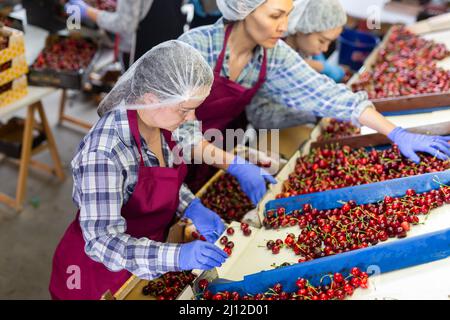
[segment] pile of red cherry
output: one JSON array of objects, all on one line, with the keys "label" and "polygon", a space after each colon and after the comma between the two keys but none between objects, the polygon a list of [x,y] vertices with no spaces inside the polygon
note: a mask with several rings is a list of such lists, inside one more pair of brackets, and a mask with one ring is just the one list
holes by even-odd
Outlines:
[{"label": "pile of red cherry", "polygon": [[438,44],[432,41],[426,40],[410,32],[403,27],[395,27],[385,48],[378,53],[377,59],[373,70],[362,73],[358,81],[352,85],[353,91],[367,91],[370,99],[404,96],[422,94],[442,92],[446,92],[450,91],[450,71],[437,67],[437,61],[450,56],[450,51],[447,50],[444,44]]},{"label": "pile of red cherry", "polygon": [[253,295],[247,294],[242,296],[237,292],[219,292],[215,294],[208,290],[208,281],[204,279],[200,280],[199,287],[202,291],[201,299],[206,300],[342,300],[353,295],[354,291],[358,288],[368,288],[369,284],[368,279],[369,275],[358,268],[354,267],[346,278],[340,273],[336,273],[328,275],[321,280],[328,277],[330,281],[328,285],[313,286],[306,278],[298,278],[295,283],[297,290],[289,293],[283,290],[282,284],[278,283],[276,284],[266,292]]},{"label": "pile of red cherry", "polygon": [[342,147],[336,146],[313,149],[311,153],[298,159],[295,168],[283,185],[283,192],[276,197],[283,198],[305,194],[330,190],[399,178],[404,177],[442,171],[450,169],[450,160],[442,161],[429,155],[422,155],[420,164],[416,164],[402,156],[397,146],[395,144],[392,148],[379,151],[375,149],[367,151],[363,148],[353,150],[347,146]]},{"label": "pile of red cherry", "polygon": [[96,45],[82,38],[70,38],[60,37],[55,41],[48,45],[40,54],[33,65],[33,68],[37,70],[48,69],[59,71],[77,71],[86,68],[92,60],[96,52]]},{"label": "pile of red cherry", "polygon": [[324,129],[318,139],[318,141],[322,141],[339,138],[347,137],[357,135],[361,133],[360,128],[354,126],[351,122],[338,120],[339,119],[331,119],[328,125]]},{"label": "pile of red cherry", "polygon": [[386,196],[382,202],[372,204],[358,205],[353,201],[346,203],[340,208],[329,210],[320,210],[313,208],[308,204],[303,205],[302,210],[295,210],[288,214],[283,207],[273,210],[267,211],[263,223],[266,228],[271,229],[299,226],[302,232],[297,236],[291,232],[285,239],[269,240],[265,246],[274,254],[278,254],[281,248],[286,248],[293,251],[296,255],[300,256],[299,263],[323,257],[372,246],[394,237],[405,238],[412,225],[416,225],[420,223],[419,215],[426,215],[433,209],[450,203],[450,187],[443,185],[440,189],[418,194],[410,188],[404,197],[396,198]]},{"label": "pile of red cherry", "polygon": [[209,187],[201,198],[203,205],[217,213],[221,218],[228,222],[235,221],[239,221],[250,211],[255,208],[252,202],[242,190],[237,180],[232,176],[228,174],[224,174]]},{"label": "pile of red cherry", "polygon": [[158,300],[175,300],[182,291],[195,280],[195,275],[187,271],[182,272],[170,272],[165,274],[161,277],[155,280],[149,282],[142,290],[142,294],[146,296],[150,296],[154,297]]}]

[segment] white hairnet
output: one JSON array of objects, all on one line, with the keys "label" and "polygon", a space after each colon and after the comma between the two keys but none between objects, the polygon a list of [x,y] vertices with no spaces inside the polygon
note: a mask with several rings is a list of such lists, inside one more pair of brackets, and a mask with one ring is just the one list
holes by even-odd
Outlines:
[{"label": "white hairnet", "polygon": [[[209,95],[214,78],[212,70],[201,54],[188,44],[177,40],[171,40],[163,43],[153,48],[133,64],[130,68],[118,81],[110,93],[101,102],[97,110],[100,117],[116,108],[127,109],[137,109],[158,108],[176,105],[184,101],[195,100],[202,101]],[[154,103],[144,103],[140,100],[146,94],[152,94],[156,98]]]},{"label": "white hairnet", "polygon": [[225,19],[231,21],[238,21],[243,20],[256,9],[267,0],[217,0],[217,4],[220,11]]},{"label": "white hairnet", "polygon": [[294,9],[289,17],[288,31],[288,35],[292,35],[298,32],[306,34],[317,32],[321,32],[344,26],[347,21],[347,16],[344,9],[338,0],[297,0],[294,4]]}]

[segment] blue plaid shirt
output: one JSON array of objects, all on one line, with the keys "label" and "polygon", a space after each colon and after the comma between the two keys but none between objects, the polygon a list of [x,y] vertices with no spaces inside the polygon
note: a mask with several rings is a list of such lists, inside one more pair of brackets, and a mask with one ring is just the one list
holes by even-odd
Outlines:
[{"label": "blue plaid shirt", "polygon": [[[331,79],[315,71],[301,58],[299,54],[290,48],[284,41],[280,40],[275,48],[267,50],[268,66],[266,81],[247,109],[247,113],[262,111],[266,108],[270,109],[274,104],[286,109],[290,113],[297,109],[299,113],[312,114],[319,117],[331,117],[346,120],[351,120],[356,125],[360,125],[358,119],[362,112],[373,105],[369,100],[366,92],[353,93],[344,84],[337,84]],[[214,68],[223,47],[224,35],[224,26],[222,17],[213,25],[193,29],[183,35],[179,39],[191,45],[200,52],[212,68]],[[261,67],[264,48],[258,47],[253,56],[238,78],[236,82],[248,88],[254,86],[258,78]],[[230,52],[228,45],[221,74],[229,78],[229,70],[228,63]],[[285,117],[281,116],[280,126]]]},{"label": "blue plaid shirt", "polygon": [[[156,242],[146,238],[135,239],[126,233],[127,227],[125,219],[121,215],[121,208],[129,199],[137,182],[140,159],[138,149],[131,134],[126,111],[116,110],[102,117],[83,140],[72,162],[74,184],[73,189],[73,200],[80,211],[80,224],[85,242],[85,251],[92,259],[103,264],[111,271],[119,271],[125,269],[141,278],[151,280],[169,271],[178,271],[178,261],[180,245]],[[201,134],[197,122],[190,122],[187,126],[174,132],[173,136],[179,145],[184,148],[190,148],[201,140]],[[184,184],[180,191],[180,203],[177,214],[181,216],[186,208],[195,197]],[[159,161],[153,152],[149,150],[145,141],[141,136],[143,157],[146,166],[159,166]],[[163,136],[161,134],[164,159],[168,167],[173,167],[173,155]]]}]

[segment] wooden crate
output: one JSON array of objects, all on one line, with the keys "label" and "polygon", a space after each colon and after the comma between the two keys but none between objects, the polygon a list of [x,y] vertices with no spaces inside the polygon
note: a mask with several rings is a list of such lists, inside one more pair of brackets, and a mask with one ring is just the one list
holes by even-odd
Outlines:
[{"label": "wooden crate", "polygon": [[[423,109],[427,109],[450,106],[450,92],[440,92],[442,93],[423,94],[406,96],[392,97],[371,100],[379,112],[393,112]],[[347,84],[347,86],[351,88],[352,84],[356,83],[363,72],[372,70],[376,61],[379,52],[385,48],[390,36],[393,31],[393,26],[386,35],[382,42],[378,46],[369,56],[366,60],[362,68],[351,78]]]}]

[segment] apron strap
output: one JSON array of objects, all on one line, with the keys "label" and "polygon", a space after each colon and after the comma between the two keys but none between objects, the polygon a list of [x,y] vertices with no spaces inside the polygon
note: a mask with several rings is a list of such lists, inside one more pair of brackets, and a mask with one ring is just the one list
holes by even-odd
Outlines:
[{"label": "apron strap", "polygon": [[224,40],[223,47],[223,48],[218,58],[214,71],[215,73],[220,75],[221,70],[223,66],[225,54],[226,53],[227,45],[228,41],[232,31],[234,25],[232,24],[231,24],[226,27]]},{"label": "apron strap", "polygon": [[137,110],[127,110],[128,121],[131,132],[138,149],[140,156],[140,165],[144,167],[144,163],[141,148],[142,148],[141,139],[138,126],[137,114]]},{"label": "apron strap", "polygon": [[263,59],[258,82],[257,86],[259,87],[266,81],[267,69],[267,51],[265,48],[263,51]]},{"label": "apron strap", "polygon": [[176,144],[172,139],[172,133],[170,131],[163,129],[161,129],[161,131],[168,145],[171,150],[176,146]]}]

